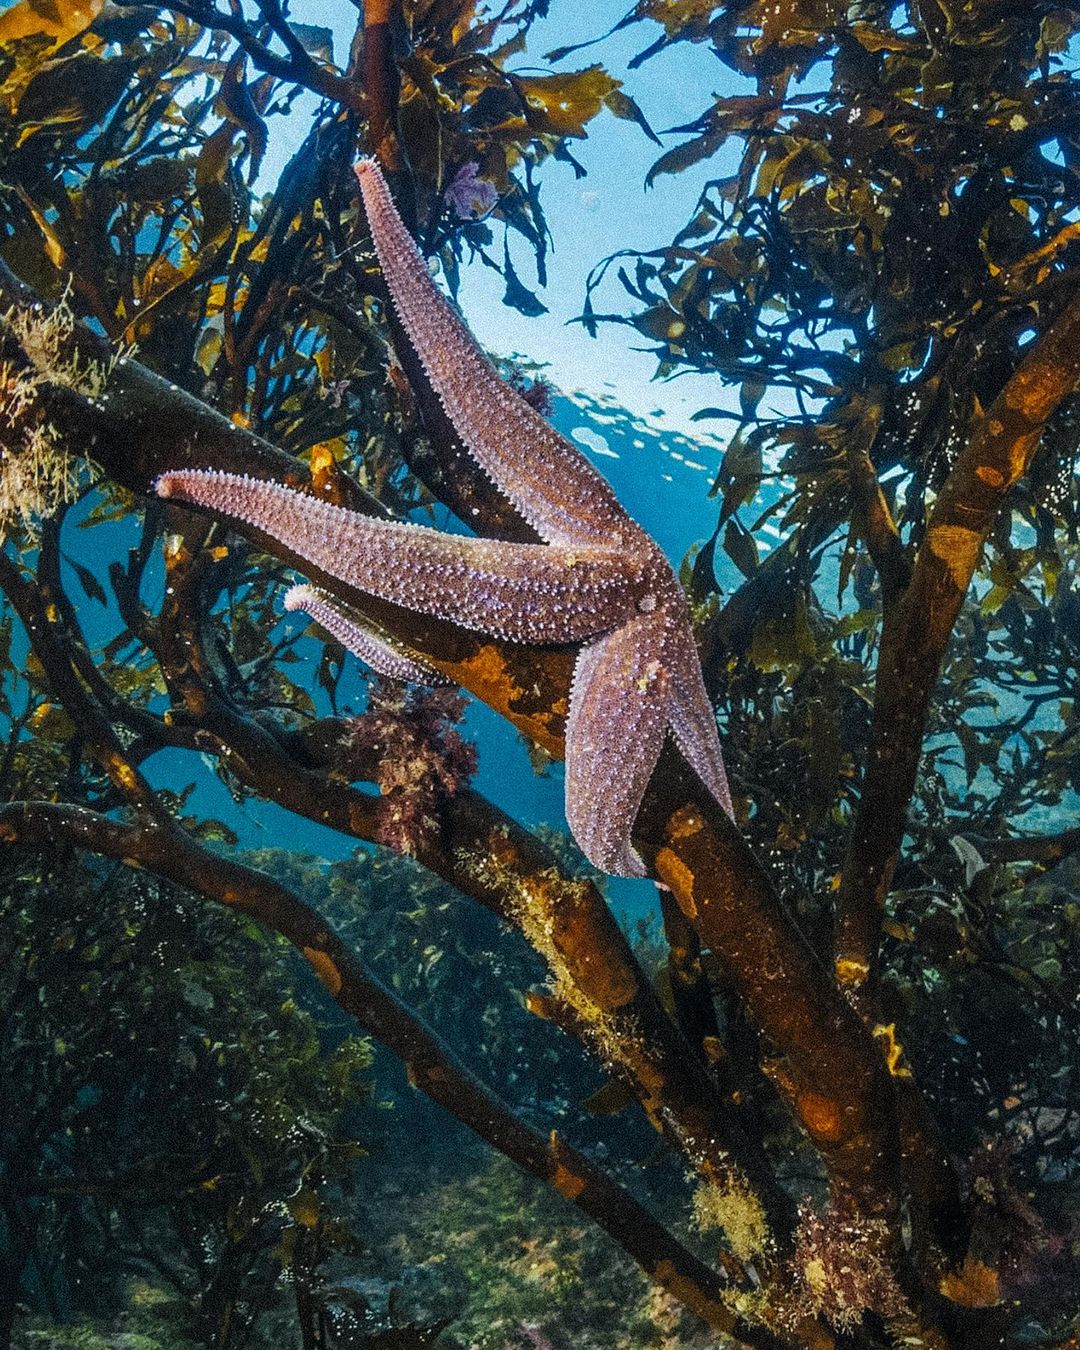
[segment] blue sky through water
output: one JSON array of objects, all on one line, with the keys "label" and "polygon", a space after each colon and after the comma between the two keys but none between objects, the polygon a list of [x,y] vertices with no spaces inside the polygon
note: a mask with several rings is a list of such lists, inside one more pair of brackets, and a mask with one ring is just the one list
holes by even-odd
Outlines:
[{"label": "blue sky through water", "polygon": [[[571,166],[551,159],[541,168],[542,200],[554,240],[548,286],[537,293],[550,312],[531,319],[503,306],[500,277],[479,263],[465,269],[459,299],[473,331],[483,344],[502,356],[518,353],[550,365],[546,373],[563,391],[613,395],[622,406],[663,426],[690,431],[692,413],[704,405],[737,407],[737,400],[712,377],[688,376],[666,383],[652,383],[657,361],[649,354],[633,350],[647,341],[625,326],[603,326],[596,340],[571,321],[581,312],[589,270],[617,248],[663,246],[687,220],[705,181],[735,168],[737,148],[675,176],[663,176],[647,191],[644,177],[661,151],[635,124],[603,112],[590,124],[588,139],[573,143],[574,154],[589,172],[578,180]],[[552,67],[543,56],[555,48],[601,36],[631,8],[630,0],[552,0],[549,16],[532,27],[528,49],[511,63],[515,69],[568,70],[601,61],[637,101],[657,133],[698,116],[715,94],[752,88],[719,63],[706,45],[681,44],[651,59],[636,71],[627,70],[628,61],[662,30],[653,22],[634,25]],[[344,63],[355,27],[357,12],[349,0],[293,0],[294,19],[333,29],[336,62]],[[306,134],[312,102],[299,101],[290,126],[276,124],[261,179],[269,187]],[[511,242],[511,254],[526,285],[536,278],[526,244]],[[614,275],[605,294],[612,310],[620,307],[623,294]],[[501,248],[500,227],[496,226],[496,255]]]}]

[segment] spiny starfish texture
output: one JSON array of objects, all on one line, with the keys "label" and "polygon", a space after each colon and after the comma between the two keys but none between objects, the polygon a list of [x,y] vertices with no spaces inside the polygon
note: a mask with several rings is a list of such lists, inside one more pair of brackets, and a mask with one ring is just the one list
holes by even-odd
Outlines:
[{"label": "spiny starfish texture", "polygon": [[303,610],[344,646],[365,663],[380,674],[395,680],[430,686],[452,684],[442,674],[373,632],[370,627],[345,612],[321,589],[307,585],[295,585],[288,590],[282,600],[286,611]]},{"label": "spiny starfish texture", "polygon": [[[217,471],[171,470],[158,479],[157,492],[237,518],[265,532],[328,575],[375,596],[491,636],[531,644],[579,643],[566,730],[566,814],[574,836],[593,865],[614,875],[643,876],[646,870],[631,842],[632,828],[667,733],[671,730],[687,760],[729,815],[731,804],[712,707],[706,694],[684,594],[660,547],[623,511],[610,487],[582,455],[498,375],[431,278],[395,208],[375,161],[363,160],[356,170],[373,240],[392,301],[428,379],[469,453],[545,542],[528,544],[446,535],[430,528],[366,517],[272,483]],[[435,680],[432,671],[369,632],[321,592],[305,587],[291,591],[286,605],[303,608],[380,673],[411,680]]]}]

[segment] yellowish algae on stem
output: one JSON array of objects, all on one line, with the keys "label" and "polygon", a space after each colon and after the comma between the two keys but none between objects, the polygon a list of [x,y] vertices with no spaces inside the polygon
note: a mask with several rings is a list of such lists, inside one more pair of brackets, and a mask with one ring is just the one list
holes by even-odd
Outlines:
[{"label": "yellowish algae on stem", "polygon": [[54,308],[14,305],[0,316],[0,324],[11,333],[26,359],[25,364],[9,360],[0,362],[0,424],[17,433],[0,451],[0,543],[18,523],[32,541],[39,522],[78,496],[81,465],[93,466],[88,456],[72,454],[53,423],[34,414],[42,389],[50,384],[65,387],[94,402],[102,396],[121,353],[104,362],[86,358],[71,350],[76,322],[69,303],[70,283]]}]

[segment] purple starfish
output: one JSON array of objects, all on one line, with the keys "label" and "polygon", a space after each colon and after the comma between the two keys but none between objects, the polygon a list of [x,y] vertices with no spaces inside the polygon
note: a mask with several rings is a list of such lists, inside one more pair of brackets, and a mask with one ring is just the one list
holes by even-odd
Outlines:
[{"label": "purple starfish", "polygon": [[[546,542],[527,544],[447,535],[426,527],[368,518],[269,482],[216,471],[172,470],[158,479],[157,492],[219,511],[259,528],[329,575],[362,591],[497,638],[535,644],[583,643],[575,666],[566,731],[566,815],[574,836],[593,865],[614,875],[643,876],[646,869],[631,843],[632,828],[668,730],[702,781],[730,815],[731,804],[712,707],[705,691],[684,594],[660,548],[623,510],[609,486],[578,451],[501,379],[434,284],[395,208],[375,161],[363,160],[356,170],[376,248],[390,296],[427,376],[468,452]],[[367,631],[322,593],[299,587],[287,599],[290,608],[303,607],[376,670],[399,678],[435,681],[430,669]]]}]

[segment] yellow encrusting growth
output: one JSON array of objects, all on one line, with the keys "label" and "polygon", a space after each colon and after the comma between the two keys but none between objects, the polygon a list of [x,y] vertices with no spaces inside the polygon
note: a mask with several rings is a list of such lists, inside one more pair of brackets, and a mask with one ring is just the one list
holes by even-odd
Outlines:
[{"label": "yellow encrusting growth", "polygon": [[561,757],[563,750],[562,731],[556,709],[546,709],[532,714],[525,720],[516,707],[526,692],[515,679],[506,657],[495,644],[486,642],[470,656],[456,663],[453,670],[454,679],[514,724],[536,744],[554,757]]},{"label": "yellow encrusting growth", "polygon": [[1001,1297],[999,1273],[991,1267],[968,1254],[959,1270],[946,1272],[939,1284],[941,1292],[954,1303],[961,1307],[970,1308],[990,1307],[999,1302]]},{"label": "yellow encrusting growth", "polygon": [[713,1183],[701,1184],[693,1195],[693,1215],[695,1226],[702,1232],[721,1230],[733,1255],[743,1262],[750,1262],[769,1251],[772,1243],[764,1210],[757,1196],[747,1187],[736,1181],[723,1186]]},{"label": "yellow encrusting growth", "polygon": [[[609,1064],[618,1065],[624,1059],[623,1046],[629,1031],[624,1018],[616,1028],[610,1014],[585,994],[569,969],[566,959],[555,940],[554,930],[558,908],[574,904],[575,888],[588,886],[588,882],[565,879],[554,867],[526,878],[501,867],[496,854],[479,854],[463,851],[458,855],[463,868],[484,884],[497,886],[509,899],[508,907],[527,941],[544,959],[549,969],[549,988],[554,1000],[568,1007],[588,1034],[596,1052]],[[623,991],[612,991],[621,1002]]]},{"label": "yellow encrusting growth", "polygon": [[835,972],[838,983],[843,987],[857,987],[863,985],[869,974],[869,966],[866,961],[853,958],[841,957],[835,963]]},{"label": "yellow encrusting growth", "polygon": [[51,312],[37,307],[12,306],[0,319],[20,347],[26,362],[0,361],[0,425],[15,433],[0,449],[0,543],[18,523],[32,541],[39,521],[74,499],[78,491],[80,462],[62,443],[56,427],[36,411],[40,392],[45,385],[62,385],[94,401],[102,395],[119,355],[107,363],[84,359],[71,351],[75,322],[66,291]]},{"label": "yellow encrusting growth", "polygon": [[673,850],[665,847],[659,850],[656,859],[656,867],[660,876],[674,893],[681,909],[691,920],[697,916],[697,909],[694,900],[694,876],[692,871]]},{"label": "yellow encrusting growth", "polygon": [[314,970],[321,983],[335,996],[339,993],[343,983],[341,974],[337,966],[329,955],[319,949],[305,946],[302,950],[304,955]]},{"label": "yellow encrusting growth", "polygon": [[980,532],[963,526],[942,524],[931,527],[927,540],[931,552],[945,563],[958,589],[966,591],[983,543],[983,537]]},{"label": "yellow encrusting growth", "polygon": [[561,1143],[557,1131],[551,1130],[550,1135],[550,1149],[555,1162],[555,1169],[551,1177],[551,1183],[560,1194],[572,1201],[576,1200],[586,1188],[586,1181],[575,1172],[567,1167],[562,1160],[562,1152]]},{"label": "yellow encrusting growth", "polygon": [[674,815],[669,822],[668,827],[669,836],[674,840],[679,840],[690,838],[699,833],[704,827],[704,820],[694,810],[687,808],[683,808]]},{"label": "yellow encrusting growth", "polygon": [[815,1142],[837,1142],[842,1137],[843,1123],[839,1108],[833,1100],[823,1094],[811,1091],[803,1091],[796,1094],[795,1105],[801,1119]]},{"label": "yellow encrusting growth", "polygon": [[764,1288],[737,1288],[733,1287],[724,1291],[723,1303],[733,1315],[749,1325],[771,1326],[777,1321],[775,1313],[770,1303],[768,1294]]},{"label": "yellow encrusting growth", "polygon": [[890,1075],[899,1078],[912,1078],[911,1068],[906,1064],[904,1048],[896,1035],[895,1023],[878,1024],[873,1027],[872,1034],[879,1043],[885,1058]]},{"label": "yellow encrusting growth", "polygon": [[[716,1305],[702,1294],[692,1281],[681,1275],[669,1260],[660,1260],[651,1272],[656,1283],[709,1324],[716,1325]],[[767,1311],[767,1299],[763,1290],[739,1290],[732,1288],[724,1291],[721,1301],[723,1307],[732,1318],[740,1318],[749,1324],[764,1324]]]},{"label": "yellow encrusting growth", "polygon": [[828,1293],[828,1273],[822,1260],[818,1257],[814,1257],[806,1261],[802,1269],[803,1280],[812,1305],[820,1305]]},{"label": "yellow encrusting growth", "polygon": [[118,757],[111,757],[109,765],[111,774],[115,781],[128,792],[134,792],[138,785],[138,780],[135,772],[131,765]]},{"label": "yellow encrusting growth", "polygon": [[995,488],[999,488],[1005,485],[1005,478],[1001,471],[993,466],[986,465],[980,466],[975,470],[976,476],[982,481]]}]

